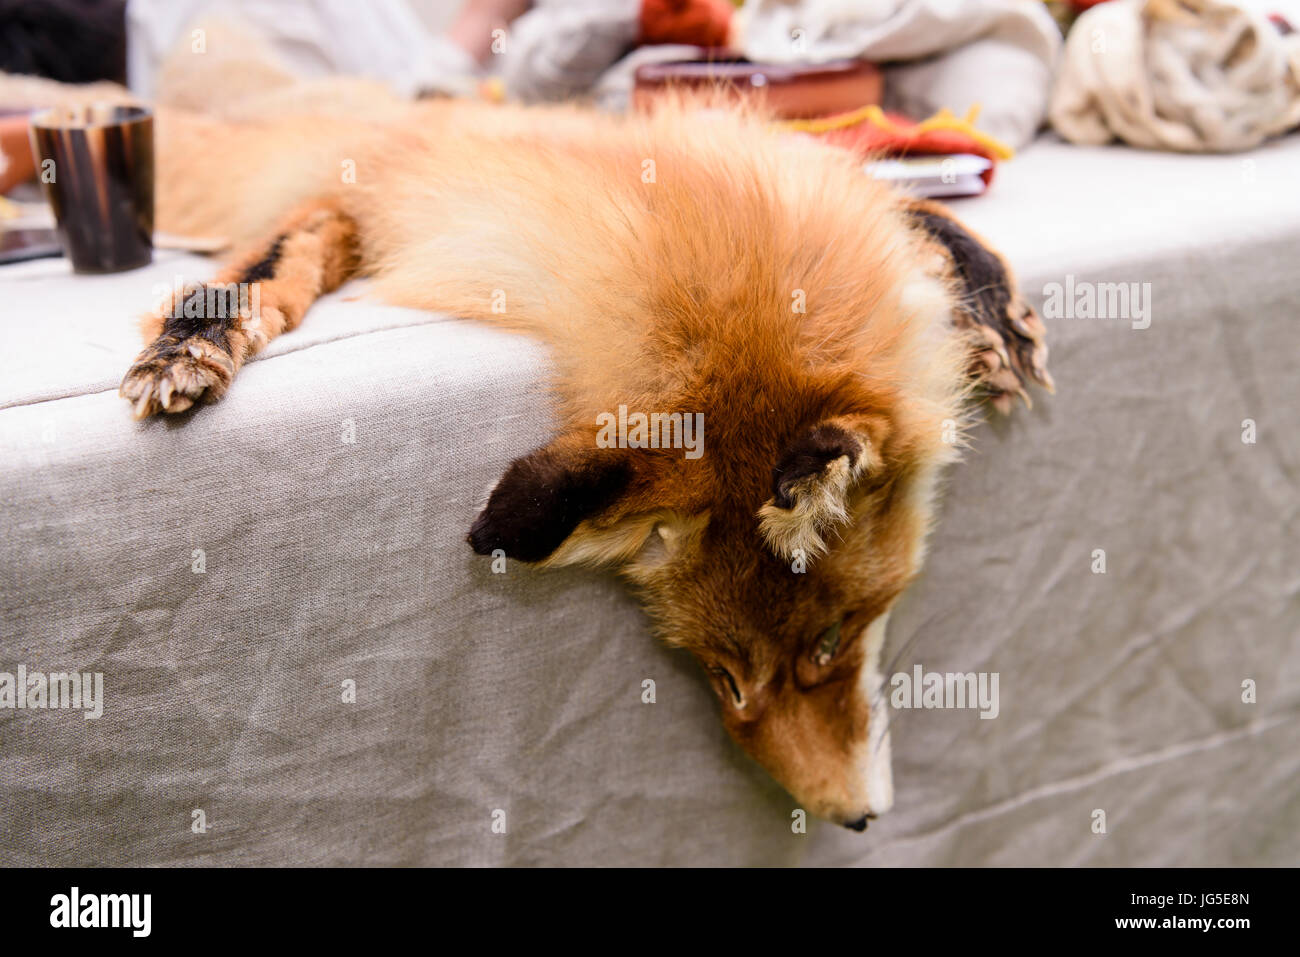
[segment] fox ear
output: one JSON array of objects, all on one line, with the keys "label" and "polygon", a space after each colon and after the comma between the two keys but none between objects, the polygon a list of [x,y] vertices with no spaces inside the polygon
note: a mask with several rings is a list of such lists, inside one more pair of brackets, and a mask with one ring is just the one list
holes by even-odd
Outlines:
[{"label": "fox ear", "polygon": [[596,448],[590,435],[563,437],[512,462],[490,494],[487,505],[475,520],[467,538],[476,553],[488,556],[500,548],[508,557],[527,562],[542,562],[555,556],[580,524],[601,514],[625,492],[631,482],[632,468],[625,450]]},{"label": "fox ear", "polygon": [[999,412],[1008,413],[1014,396],[1019,396],[1027,406],[1031,404],[1027,387],[1032,380],[1052,392],[1055,387],[1046,367],[1048,353],[1043,323],[1019,292],[1012,273],[1002,257],[937,203],[924,200],[909,200],[904,211],[944,260],[947,279],[955,284],[958,297],[954,314],[955,326],[969,337],[971,344],[970,372]]},{"label": "fox ear", "polygon": [[851,491],[859,479],[876,471],[883,465],[880,449],[888,433],[888,421],[878,416],[843,416],[824,420],[807,429],[788,446],[773,469],[772,496],[759,510],[760,530],[769,547],[782,558],[789,559],[799,550],[811,558],[826,550],[824,534],[851,520]]}]

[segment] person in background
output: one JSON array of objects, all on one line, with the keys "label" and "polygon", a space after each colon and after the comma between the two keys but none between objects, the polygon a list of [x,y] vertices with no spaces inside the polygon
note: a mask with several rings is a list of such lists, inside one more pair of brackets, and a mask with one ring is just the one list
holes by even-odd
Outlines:
[{"label": "person in background", "polygon": [[[160,67],[178,43],[187,42],[196,24],[229,23],[257,37],[289,72],[305,80],[340,74],[380,81],[400,96],[408,98],[434,93],[465,95],[474,93],[493,54],[494,31],[503,31],[530,6],[529,0],[466,0],[451,21],[436,16],[436,7],[419,14],[428,5],[411,0],[207,0],[132,0],[127,4],[128,72],[130,89],[142,98],[154,97]],[[448,24],[442,33],[430,24]]]}]

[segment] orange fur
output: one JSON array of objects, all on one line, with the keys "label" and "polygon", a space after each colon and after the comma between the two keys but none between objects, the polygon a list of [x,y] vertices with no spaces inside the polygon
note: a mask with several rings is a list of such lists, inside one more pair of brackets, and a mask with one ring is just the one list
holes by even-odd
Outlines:
[{"label": "orange fur", "polygon": [[[617,563],[638,590],[661,636],[692,651],[712,676],[731,735],[814,812],[848,824],[886,809],[892,798],[875,680],[885,615],[920,567],[940,467],[955,459],[971,396],[971,351],[994,349],[1004,316],[954,329],[974,310],[953,254],[915,224],[919,207],[866,177],[850,154],[811,141],[775,134],[761,117],[672,102],[649,116],[605,117],[569,108],[522,110],[443,102],[415,105],[378,120],[289,116],[238,124],[171,111],[161,117],[160,221],[165,229],[260,244],[287,229],[273,224],[304,202],[325,204],[356,230],[325,241],[305,262],[334,262],[330,282],[308,282],[291,315],[353,268],[374,277],[376,293],[392,302],[497,323],[545,340],[556,358],[561,437],[511,466],[470,536],[480,551],[507,540],[535,561]],[[694,461],[671,449],[596,450],[596,417],[619,407],[705,415],[707,451]],[[844,638],[831,656],[818,651],[817,638],[840,621]],[[573,521],[529,510],[549,495]],[[792,461],[789,489],[774,491],[774,467]],[[562,538],[534,550],[529,535],[549,528]],[[1032,316],[1012,294],[1011,321]]]}]

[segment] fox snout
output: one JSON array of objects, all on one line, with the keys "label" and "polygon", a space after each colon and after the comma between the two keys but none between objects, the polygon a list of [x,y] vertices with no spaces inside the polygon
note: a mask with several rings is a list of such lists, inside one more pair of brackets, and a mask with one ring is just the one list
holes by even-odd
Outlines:
[{"label": "fox snout", "polygon": [[886,612],[850,639],[853,659],[830,678],[809,687],[798,675],[773,674],[761,683],[751,682],[724,669],[710,668],[723,708],[723,722],[736,742],[783,785],[806,812],[857,831],[865,830],[869,822],[892,808],[893,794],[888,712],[879,665],[887,618]]},{"label": "fox snout", "polygon": [[812,815],[857,831],[864,831],[870,822],[889,810],[893,805],[892,774],[887,728],[877,733],[876,725],[878,720],[868,719],[864,727],[854,728],[855,738],[845,749],[840,742],[845,729],[818,721],[796,728],[787,726],[768,733],[752,734],[732,732],[739,744],[786,788],[800,807]]}]

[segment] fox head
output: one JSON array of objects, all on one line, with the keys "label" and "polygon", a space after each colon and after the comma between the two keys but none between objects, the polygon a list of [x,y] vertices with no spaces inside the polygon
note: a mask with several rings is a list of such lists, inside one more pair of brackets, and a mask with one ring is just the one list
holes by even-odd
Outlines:
[{"label": "fox head", "polygon": [[655,303],[644,346],[633,361],[610,359],[621,377],[594,400],[567,406],[564,430],[549,444],[511,463],[468,535],[474,551],[548,565],[615,564],[636,589],[660,637],[693,653],[712,682],[728,733],[811,813],[858,830],[894,803],[882,654],[889,610],[921,569],[940,473],[957,455],[974,382],[983,381],[996,402],[1017,391],[1026,376],[1046,381],[1040,324],[1015,295],[1000,259],[934,207],[918,205],[890,226],[903,235],[855,294],[846,279],[834,299],[792,321],[786,301],[753,269],[712,299],[707,276],[689,284],[689,296]]},{"label": "fox head", "polygon": [[879,668],[886,620],[895,601],[920,569],[938,469],[956,453],[945,439],[941,421],[958,413],[925,400],[904,411],[877,395],[869,411],[802,417],[766,409],[750,423],[725,423],[703,414],[703,453],[693,461],[671,446],[671,426],[652,438],[659,448],[617,447],[593,430],[574,431],[511,464],[470,532],[470,543],[483,555],[501,548],[508,555],[544,564],[614,563],[635,587],[660,637],[695,654],[720,698],[723,722],[733,738],[814,814],[858,829],[892,805],[889,744]]}]

